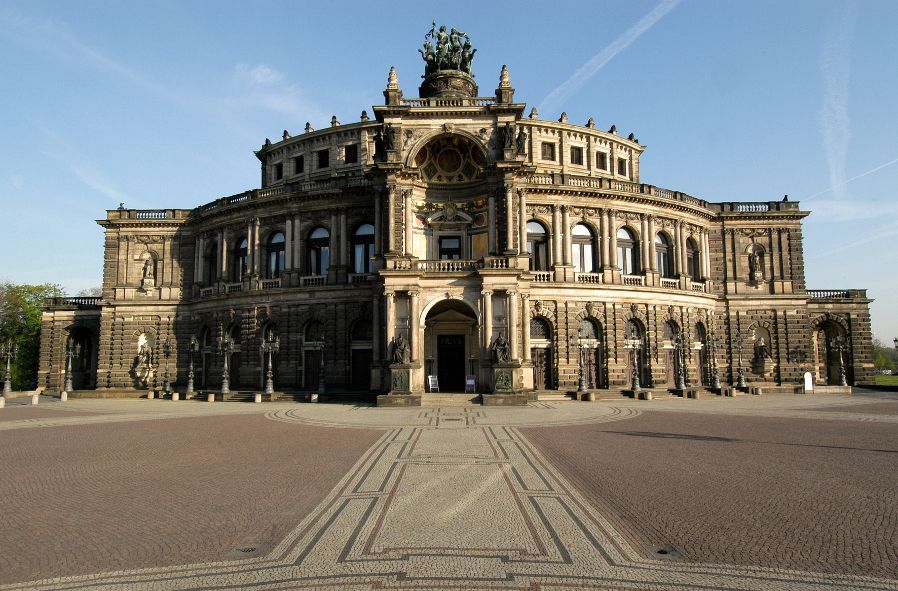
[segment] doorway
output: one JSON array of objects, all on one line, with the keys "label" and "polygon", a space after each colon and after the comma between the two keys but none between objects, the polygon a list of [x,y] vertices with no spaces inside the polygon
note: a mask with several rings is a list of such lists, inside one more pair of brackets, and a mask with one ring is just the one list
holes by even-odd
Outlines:
[{"label": "doorway", "polygon": [[437,373],[441,390],[447,392],[463,392],[465,383],[465,335],[442,334],[437,336]]}]

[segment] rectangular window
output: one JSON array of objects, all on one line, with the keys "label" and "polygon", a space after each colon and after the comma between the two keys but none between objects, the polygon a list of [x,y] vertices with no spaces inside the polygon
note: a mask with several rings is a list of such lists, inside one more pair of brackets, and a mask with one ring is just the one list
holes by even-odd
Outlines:
[{"label": "rectangular window", "polygon": [[556,161],[555,150],[555,144],[548,142],[542,142],[542,160]]},{"label": "rectangular window", "polygon": [[570,156],[571,164],[576,165],[583,165],[583,147],[571,147]]},{"label": "rectangular window", "polygon": [[601,170],[608,170],[608,158],[606,152],[596,152],[596,167]]},{"label": "rectangular window", "polygon": [[317,152],[318,162],[318,168],[320,169],[329,167],[329,150],[325,149],[326,150],[321,150]]},{"label": "rectangular window", "polygon": [[294,174],[299,174],[304,173],[304,156],[300,155],[293,158],[294,168]]},{"label": "rectangular window", "polygon": [[618,175],[628,177],[628,163],[626,159],[622,158],[618,158]]},{"label": "rectangular window", "polygon": [[345,146],[344,155],[344,160],[346,164],[354,163],[358,163],[358,145],[353,144]]},{"label": "rectangular window", "polygon": [[439,258],[443,260],[447,259],[454,260],[461,259],[461,238],[457,236],[439,237]]},{"label": "rectangular window", "polygon": [[275,180],[279,180],[283,178],[283,163],[277,163],[274,167],[274,174]]}]

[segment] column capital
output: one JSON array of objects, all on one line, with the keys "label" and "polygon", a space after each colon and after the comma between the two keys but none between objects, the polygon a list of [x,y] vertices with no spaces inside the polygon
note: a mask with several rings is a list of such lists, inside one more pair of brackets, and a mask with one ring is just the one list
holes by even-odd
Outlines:
[{"label": "column capital", "polygon": [[493,295],[493,291],[491,290],[485,290],[481,291],[481,293],[482,296],[491,296]]},{"label": "column capital", "polygon": [[530,295],[529,293],[521,293],[521,296],[522,300],[526,300],[525,301],[529,299]]},{"label": "column capital", "polygon": [[518,292],[518,291],[514,289],[505,290],[507,291],[505,292],[510,296],[515,296]]},{"label": "column capital", "polygon": [[407,292],[409,297],[414,297],[414,298],[418,297],[420,292],[415,290],[410,290]]},{"label": "column capital", "polygon": [[395,297],[395,291],[386,291],[385,289],[384,294],[384,296],[387,297],[391,298]]}]

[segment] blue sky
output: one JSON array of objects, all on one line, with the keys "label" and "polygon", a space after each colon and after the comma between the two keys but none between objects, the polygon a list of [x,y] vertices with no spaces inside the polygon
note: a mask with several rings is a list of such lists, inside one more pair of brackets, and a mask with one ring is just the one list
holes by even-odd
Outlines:
[{"label": "blue sky", "polygon": [[811,289],[867,288],[876,301],[872,307],[874,334],[888,342],[898,334],[898,248],[898,99],[898,1],[675,1],[512,3],[497,2],[405,3],[394,13],[395,3],[318,2],[150,2],[5,0],[0,6],[0,76],[6,83],[0,97],[0,190],[4,236],[0,253],[0,279],[29,283],[60,282],[72,293],[101,283],[102,233],[94,221],[122,202],[136,208],[191,207],[259,185],[259,165],[251,152],[286,129],[298,134],[308,120],[315,128],[326,126],[334,113],[342,122],[357,121],[361,111],[381,102],[389,66],[395,65],[406,96],[414,95],[424,66],[417,51],[433,19],[467,32],[478,50],[473,66],[482,94],[492,94],[502,64],[508,64],[518,101],[539,107],[541,118],[556,119],[564,109],[573,123],[594,117],[600,129],[614,124],[625,135],[633,131],[648,148],[642,160],[642,181],[714,201],[781,199],[784,193],[814,212],[805,222],[806,275]]}]

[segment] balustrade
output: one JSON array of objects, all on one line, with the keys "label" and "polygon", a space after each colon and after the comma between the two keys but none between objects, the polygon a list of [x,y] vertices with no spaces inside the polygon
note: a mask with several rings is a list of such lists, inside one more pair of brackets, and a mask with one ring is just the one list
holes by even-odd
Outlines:
[{"label": "balustrade", "polygon": [[552,282],[553,273],[548,271],[532,271],[531,273],[534,277],[533,281],[539,283],[547,283]]},{"label": "balustrade", "polygon": [[704,293],[706,290],[706,284],[703,282],[692,282],[691,286],[691,290],[694,292],[699,292]]},{"label": "balustrade", "polygon": [[238,292],[243,292],[243,283],[230,283],[225,285],[226,291],[227,294]]},{"label": "balustrade", "polygon": [[300,278],[300,285],[303,287],[316,287],[325,285],[326,275],[314,275],[312,276],[305,276]]},{"label": "balustrade", "polygon": [[807,297],[814,299],[846,298],[850,297],[849,296],[848,290],[807,290]]},{"label": "balustrade", "polygon": [[575,272],[575,282],[579,283],[594,284],[602,284],[602,273]]},{"label": "balustrade", "polygon": [[622,275],[622,280],[624,285],[629,286],[644,286],[645,280],[644,276],[638,275]]},{"label": "balustrade", "polygon": [[274,278],[272,279],[265,279],[261,281],[261,289],[265,290],[270,289],[281,288],[281,278]]},{"label": "balustrade", "polygon": [[661,287],[665,289],[677,289],[679,286],[679,280],[675,279],[667,278],[661,278]]},{"label": "balustrade", "polygon": [[211,287],[205,287],[200,289],[200,297],[208,297],[214,295],[215,291],[215,287],[209,286]]}]

